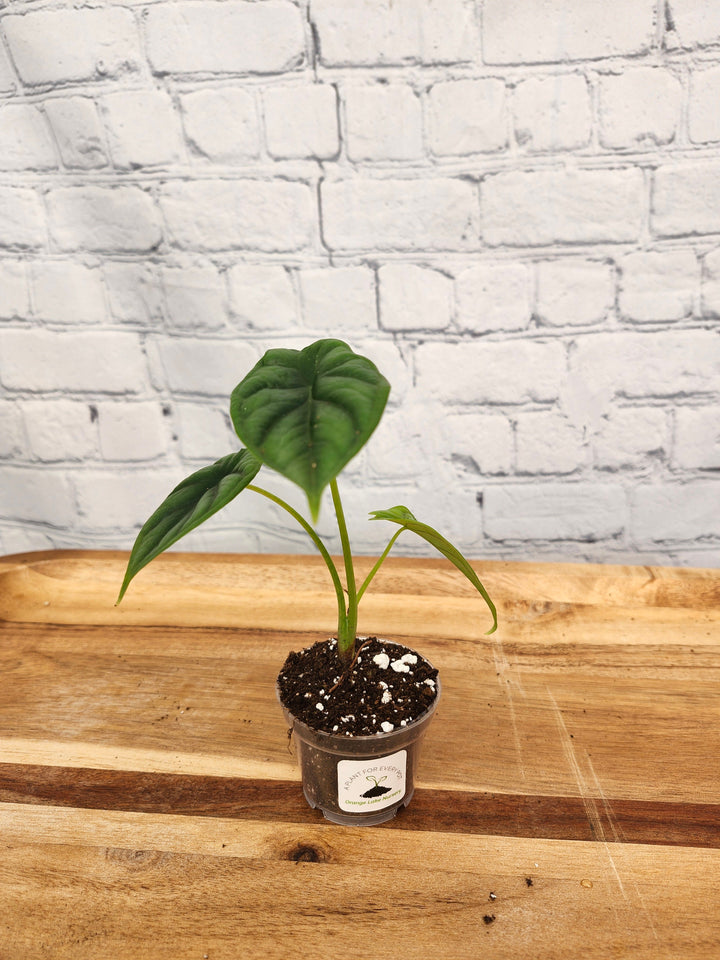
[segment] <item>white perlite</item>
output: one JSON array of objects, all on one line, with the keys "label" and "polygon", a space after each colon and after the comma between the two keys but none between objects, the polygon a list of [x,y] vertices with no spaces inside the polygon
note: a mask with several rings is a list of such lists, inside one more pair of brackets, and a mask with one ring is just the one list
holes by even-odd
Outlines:
[{"label": "white perlite", "polygon": [[381,669],[386,669],[390,663],[390,659],[388,655],[383,653],[380,653],[373,657],[373,662]]},{"label": "white perlite", "polygon": [[394,730],[394,724],[384,720],[381,724],[381,727],[384,732],[388,733]]},{"label": "white perlite", "polygon": [[406,654],[397,660],[391,662],[390,666],[395,672],[402,673],[410,673],[410,665],[415,665],[417,662],[417,657],[413,654]]}]

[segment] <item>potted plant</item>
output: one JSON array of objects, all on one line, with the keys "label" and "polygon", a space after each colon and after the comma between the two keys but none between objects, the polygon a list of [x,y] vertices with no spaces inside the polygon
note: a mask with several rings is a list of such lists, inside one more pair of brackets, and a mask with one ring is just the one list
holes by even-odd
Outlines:
[{"label": "potted plant", "polygon": [[[300,350],[271,348],[233,390],[230,405],[231,420],[244,448],[202,468],[181,482],[143,525],[134,544],[117,602],[121,601],[132,579],[145,565],[245,490],[264,496],[286,511],[306,532],[325,561],[336,595],[338,622],[336,636],[288,656],[277,678],[277,694],[296,741],[306,799],[334,823],[375,824],[391,818],[412,796],[419,744],[440,697],[438,671],[420,654],[392,641],[358,637],[358,604],[401,533],[408,530],[424,539],[456,566],[482,596],[493,615],[489,634],[498,626],[495,607],[469,562],[449,541],[402,506],[371,512],[371,519],[389,521],[398,527],[363,582],[358,584],[337,479],[343,468],[365,445],[381,419],[391,387],[373,363],[339,340],[324,338]],[[306,494],[312,523],[277,495],[252,482],[262,467],[270,468],[299,485]],[[316,529],[322,494],[329,486],[341,545],[344,579]]]}]

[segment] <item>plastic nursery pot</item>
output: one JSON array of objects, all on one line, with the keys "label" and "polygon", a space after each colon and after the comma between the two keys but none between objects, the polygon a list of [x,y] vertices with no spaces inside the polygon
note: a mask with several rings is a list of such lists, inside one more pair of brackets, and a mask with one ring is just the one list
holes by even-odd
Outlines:
[{"label": "plastic nursery pot", "polygon": [[357,826],[372,826],[391,820],[400,808],[409,804],[414,792],[414,782],[422,740],[436,709],[441,693],[439,677],[436,681],[437,692],[430,707],[415,721],[390,732],[363,736],[348,736],[331,734],[311,728],[296,718],[281,704],[286,721],[293,732],[305,798],[312,808],[319,808],[326,819],[337,824]]}]

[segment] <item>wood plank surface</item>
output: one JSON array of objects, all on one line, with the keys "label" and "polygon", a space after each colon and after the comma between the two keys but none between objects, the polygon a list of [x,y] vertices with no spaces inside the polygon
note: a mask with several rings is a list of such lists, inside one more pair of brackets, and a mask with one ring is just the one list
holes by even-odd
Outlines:
[{"label": "wood plank surface", "polygon": [[114,604],[127,553],[55,550],[0,560],[0,959],[68,958],[414,957],[720,957],[720,575],[712,570],[569,564],[478,563],[475,567],[499,606],[500,629],[488,638],[486,608],[453,568],[442,560],[390,559],[362,604],[361,630],[399,639],[419,649],[442,671],[443,697],[424,744],[416,796],[395,820],[374,829],[331,826],[305,803],[273,683],[287,651],[300,648],[333,632],[334,599],[323,563],[315,557],[166,554],[141,572],[119,609]]}]

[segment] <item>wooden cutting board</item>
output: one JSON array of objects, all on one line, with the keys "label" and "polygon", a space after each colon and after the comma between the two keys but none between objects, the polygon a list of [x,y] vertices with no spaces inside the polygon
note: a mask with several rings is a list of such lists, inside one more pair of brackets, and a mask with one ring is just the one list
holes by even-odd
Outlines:
[{"label": "wooden cutting board", "polygon": [[336,958],[499,958],[720,958],[720,578],[717,571],[571,564],[477,563],[476,569],[499,606],[500,629],[489,638],[487,610],[468,584],[443,560],[390,559],[362,603],[360,629],[414,645],[441,670],[444,695],[424,744],[418,788],[409,808],[377,829],[333,827],[306,805],[273,686],[285,654],[333,633],[335,602],[326,569],[317,557],[167,554],[141,572],[120,608],[113,606],[128,554],[58,550],[0,559],[0,960],[35,958]]}]

